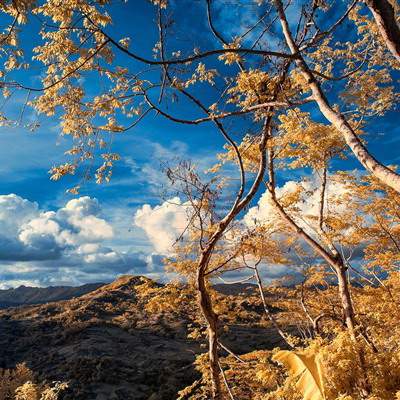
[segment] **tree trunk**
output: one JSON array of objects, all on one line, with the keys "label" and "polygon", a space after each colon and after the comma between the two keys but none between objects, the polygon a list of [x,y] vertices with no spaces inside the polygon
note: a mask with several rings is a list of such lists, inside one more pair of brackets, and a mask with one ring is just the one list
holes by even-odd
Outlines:
[{"label": "tree trunk", "polygon": [[221,383],[219,371],[218,342],[218,315],[213,311],[211,299],[210,295],[206,286],[206,280],[204,274],[205,268],[201,258],[197,274],[197,282],[199,294],[199,305],[208,325],[209,356],[209,368],[210,366],[212,397],[215,400],[222,400],[221,387]]},{"label": "tree trunk", "polygon": [[388,0],[365,0],[365,2],[372,14],[378,27],[380,33],[387,47],[396,59],[400,62],[400,29],[397,23],[396,18],[395,11],[393,7]]},{"label": "tree trunk", "polygon": [[333,255],[308,234],[290,217],[276,198],[274,193],[270,192],[272,201],[278,213],[296,232],[298,236],[305,240],[305,242],[335,270],[338,280],[338,287],[339,295],[345,319],[346,325],[352,338],[355,338],[355,325],[354,310],[350,294],[348,283],[346,276],[346,268],[344,265],[342,257],[338,254]]},{"label": "tree trunk", "polygon": [[342,258],[335,267],[336,274],[338,279],[338,289],[345,320],[346,326],[351,337],[354,341],[356,339],[355,332],[355,321],[354,310],[349,288],[346,272],[347,269],[344,267]]},{"label": "tree trunk", "polygon": [[346,143],[350,148],[357,159],[368,171],[383,183],[400,193],[400,175],[390,169],[381,163],[373,156],[369,152],[342,114],[334,110],[330,105],[326,97],[322,91],[319,84],[303,61],[297,65],[301,65],[301,69],[308,82],[314,98],[318,105],[321,112],[330,123],[341,133]]},{"label": "tree trunk", "polygon": [[322,171],[321,184],[321,190],[319,206],[319,218],[318,223],[321,233],[324,233],[324,215],[325,199],[327,180],[327,167],[325,164]]}]

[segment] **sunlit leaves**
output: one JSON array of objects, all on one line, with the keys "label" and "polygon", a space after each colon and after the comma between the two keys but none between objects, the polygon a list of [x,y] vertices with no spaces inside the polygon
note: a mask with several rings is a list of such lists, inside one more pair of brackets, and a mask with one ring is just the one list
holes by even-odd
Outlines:
[{"label": "sunlit leaves", "polygon": [[323,167],[331,157],[342,154],[345,144],[341,134],[336,129],[329,125],[315,122],[311,119],[309,113],[302,112],[298,109],[294,109],[279,117],[280,121],[280,132],[275,141],[279,151],[279,158],[291,160],[289,163],[284,162],[288,167],[293,168],[311,167],[315,169]]}]

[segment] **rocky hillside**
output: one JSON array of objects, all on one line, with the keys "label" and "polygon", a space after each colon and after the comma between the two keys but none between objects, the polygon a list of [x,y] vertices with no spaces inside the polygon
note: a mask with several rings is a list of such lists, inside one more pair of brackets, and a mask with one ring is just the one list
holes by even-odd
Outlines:
[{"label": "rocky hillside", "polygon": [[[163,400],[176,399],[177,392],[194,381],[198,375],[192,365],[196,354],[203,351],[196,342],[187,339],[187,327],[191,321],[189,316],[162,312],[147,313],[137,291],[138,285],[145,283],[152,287],[158,287],[157,283],[143,277],[125,276],[108,285],[104,285],[93,291],[77,298],[40,305],[15,308],[0,311],[0,368],[12,368],[18,363],[24,362],[36,374],[38,381],[69,381],[69,388],[62,398],[66,400],[128,400],[132,399]],[[264,328],[251,327],[240,324],[231,328],[227,344],[238,353],[250,351],[252,346],[268,348],[279,344],[279,338]]]}]

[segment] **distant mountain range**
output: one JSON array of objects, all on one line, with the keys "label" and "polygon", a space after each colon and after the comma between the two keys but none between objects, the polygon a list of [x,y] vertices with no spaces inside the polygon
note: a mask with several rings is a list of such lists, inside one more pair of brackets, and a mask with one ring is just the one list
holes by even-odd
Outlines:
[{"label": "distant mountain range", "polygon": [[[65,300],[69,300],[87,294],[107,284],[106,283],[91,283],[76,287],[68,286],[33,287],[30,287],[22,285],[16,288],[0,290],[0,309],[5,309],[11,307],[17,307],[27,305],[38,305]],[[219,292],[226,295],[237,295],[241,293],[251,293],[258,288],[252,284],[234,283],[236,284],[217,284],[213,287]]]},{"label": "distant mountain range", "polygon": [[90,283],[78,287],[66,286],[54,286],[44,288],[36,287],[19,286],[18,288],[4,290],[0,290],[0,309],[25,305],[45,304],[45,303],[64,300],[68,300],[73,298],[78,297],[93,291],[106,284],[104,283]]},{"label": "distant mountain range", "polygon": [[[0,290],[0,309],[5,309],[11,307],[16,307],[28,305],[37,305],[66,300],[68,300],[79,297],[94,291],[108,283],[91,283],[83,285],[77,287],[67,286],[33,287],[24,286],[24,285],[12,289]],[[219,283],[214,285],[214,289],[223,294],[236,296],[242,294],[252,294],[258,290],[257,285],[250,283],[237,283],[231,284]],[[351,285],[358,287],[362,287],[357,281],[353,280]],[[326,288],[321,286],[320,289]]]}]

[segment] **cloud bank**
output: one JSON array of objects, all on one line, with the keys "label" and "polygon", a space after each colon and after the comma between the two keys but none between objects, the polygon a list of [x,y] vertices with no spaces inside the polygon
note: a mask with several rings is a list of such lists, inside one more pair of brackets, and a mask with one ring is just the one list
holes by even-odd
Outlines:
[{"label": "cloud bank", "polygon": [[[189,209],[180,198],[176,197],[153,207],[147,204],[138,209],[134,217],[134,225],[143,229],[155,252],[168,255],[173,254],[173,245],[182,234],[188,222]],[[288,181],[275,190],[278,198],[295,193],[301,189],[299,200],[295,207],[299,210],[298,215],[291,215],[297,224],[312,236],[317,235],[316,223],[319,212],[319,206],[321,191],[321,185],[317,176],[311,179],[300,181]],[[245,227],[251,228],[259,224],[281,222],[281,218],[272,203],[268,192],[263,192],[259,198],[256,204],[246,212],[240,222]],[[291,262],[287,265],[262,265],[260,269],[266,282],[291,274],[296,277],[298,273],[299,258],[291,251],[286,255]],[[337,204],[334,200],[348,194],[348,190],[344,184],[330,181],[326,187],[325,212],[338,212],[345,211],[346,203]],[[227,275],[235,279],[246,276],[246,272],[240,270]],[[362,253],[361,249],[353,249],[353,257],[359,257]],[[299,243],[304,246],[305,251],[310,249],[307,244],[299,238]],[[309,255],[310,262],[316,258],[310,250]]]},{"label": "cloud bank", "polygon": [[[99,203],[96,199],[85,196],[68,201],[64,206],[54,210],[42,210],[37,203],[23,198],[15,194],[0,195],[0,288],[16,286],[20,284],[44,286],[65,284],[74,285],[96,281],[110,281],[120,274],[143,274],[156,279],[166,279],[162,259],[166,256],[174,254],[174,243],[184,233],[189,219],[190,209],[180,198],[174,197],[155,206],[146,203],[136,210],[131,227],[136,236],[132,242],[121,240],[127,228],[112,216],[105,217]],[[240,221],[245,226],[250,227],[257,223],[273,221],[278,218],[267,193],[263,193],[255,206],[250,208]],[[319,188],[318,182],[302,182],[304,195],[298,205],[302,216],[316,216],[318,212]],[[266,278],[275,278],[283,275],[289,270],[284,266],[275,265],[264,269]],[[343,186],[332,184],[327,187],[328,200],[331,196],[340,196],[346,190]],[[295,191],[297,182],[289,181],[277,190],[278,196]],[[134,247],[138,239],[151,245],[146,245],[141,251]],[[298,220],[299,224],[311,233],[310,226],[303,220]],[[330,208],[329,199],[325,207]]]},{"label": "cloud bank", "polygon": [[109,281],[119,274],[129,273],[140,274],[146,273],[155,277],[162,273],[161,259],[155,255],[129,250],[121,250],[113,248],[114,230],[110,223],[102,215],[100,206],[97,200],[89,197],[82,197],[68,201],[65,206],[53,211],[41,210],[38,204],[14,194],[0,195],[0,287],[10,287],[21,283],[35,285],[70,284],[75,285],[92,281]]}]

